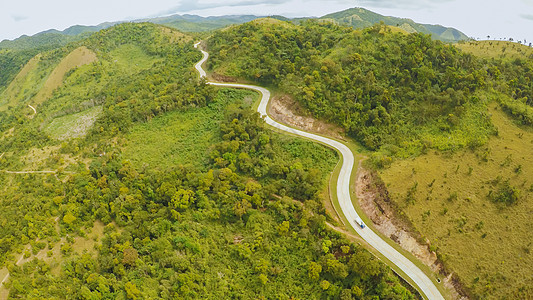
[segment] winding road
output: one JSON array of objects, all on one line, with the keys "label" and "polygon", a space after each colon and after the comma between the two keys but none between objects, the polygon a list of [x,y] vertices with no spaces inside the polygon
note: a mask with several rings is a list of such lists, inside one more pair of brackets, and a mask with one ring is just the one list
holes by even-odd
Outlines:
[{"label": "winding road", "polygon": [[[374,232],[371,228],[367,227],[363,229],[354,221],[359,216],[352,204],[350,192],[350,181],[355,161],[354,155],[350,149],[342,143],[335,140],[289,127],[279,123],[270,118],[267,113],[267,106],[270,99],[270,93],[267,89],[260,87],[251,85],[232,83],[207,82],[211,85],[224,87],[248,89],[258,91],[262,96],[258,109],[258,111],[264,119],[267,124],[282,131],[310,139],[319,142],[337,150],[341,154],[342,160],[342,165],[337,183],[337,195],[339,204],[343,213],[347,219],[350,225],[366,242],[399,268],[416,284],[418,288],[427,299],[444,299],[439,290],[426,274],[421,270],[411,261],[395,249]],[[194,66],[201,76],[207,79],[205,70],[201,66],[207,61],[209,54],[200,49],[204,57]],[[197,49],[200,43],[200,41],[194,45]]]}]

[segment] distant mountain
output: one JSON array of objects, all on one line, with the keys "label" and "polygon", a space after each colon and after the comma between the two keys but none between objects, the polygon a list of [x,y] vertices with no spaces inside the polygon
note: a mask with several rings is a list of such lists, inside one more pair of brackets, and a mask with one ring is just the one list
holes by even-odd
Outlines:
[{"label": "distant mountain", "polygon": [[83,38],[83,36],[75,37],[77,36],[67,35],[62,32],[55,30],[49,30],[30,36],[24,35],[14,40],[4,40],[0,42],[0,49],[25,50],[33,49],[44,50],[50,49],[62,46],[66,44]]},{"label": "distant mountain", "polygon": [[387,25],[392,26],[396,26],[410,33],[417,32],[428,34],[431,34],[434,39],[436,39],[447,42],[456,42],[462,40],[469,40],[468,36],[456,29],[439,25],[423,24],[417,23],[410,19],[385,16],[378,14],[363,8],[352,8],[339,12],[326,15],[320,18],[323,20],[330,20],[339,24],[351,26],[355,28],[363,28],[371,26],[376,23],[384,22]]},{"label": "distant mountain", "polygon": [[249,15],[224,16],[204,17],[193,15],[172,15],[172,16],[148,19],[140,20],[150,22],[157,24],[169,26],[185,32],[200,32],[218,29],[229,25],[245,23],[260,18],[259,16]]},{"label": "distant mountain", "polygon": [[[362,28],[371,26],[382,21],[387,25],[399,27],[408,32],[419,32],[427,34],[431,34],[433,38],[447,42],[455,42],[468,39],[468,37],[457,29],[446,27],[440,25],[420,24],[408,19],[384,16],[362,8],[353,8],[339,12],[330,14],[318,18],[322,20],[328,20],[343,25],[351,26],[355,28]],[[51,48],[63,45],[76,40],[80,40],[88,34],[102,30],[123,22],[107,22],[94,26],[74,25],[62,31],[52,30],[45,31],[30,37],[25,35],[12,41],[6,40],[0,42],[0,49],[22,49]],[[224,16],[204,17],[185,14],[187,15],[176,15],[154,18],[136,20],[131,22],[148,22],[168,26],[184,32],[201,32],[219,29],[229,25],[245,23],[262,17],[259,16],[249,15],[232,15]],[[274,18],[286,21],[293,21],[297,23],[302,20],[310,18],[291,19],[281,16],[272,16]]]},{"label": "distant mountain", "polygon": [[[0,42],[0,49],[48,49],[58,47],[77,40],[81,40],[89,34],[111,27],[122,22],[106,22],[95,26],[75,25],[61,31],[52,29],[30,36],[24,35],[14,40],[4,40]],[[148,22],[168,26],[184,32],[202,32],[222,28],[229,25],[245,23],[262,17],[250,15],[226,16],[204,17],[193,15],[173,15],[171,16],[136,20],[131,22],[137,23],[140,22]]]}]

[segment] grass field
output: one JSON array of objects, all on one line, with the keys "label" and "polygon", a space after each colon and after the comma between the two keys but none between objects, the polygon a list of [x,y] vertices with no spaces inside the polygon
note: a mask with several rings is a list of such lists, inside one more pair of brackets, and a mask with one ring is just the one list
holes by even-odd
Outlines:
[{"label": "grass field", "polygon": [[533,47],[530,47],[516,43],[507,41],[486,40],[484,41],[472,41],[461,43],[454,44],[456,47],[466,52],[480,57],[487,58],[501,58],[505,59],[526,58],[533,59]]},{"label": "grass field", "polygon": [[21,89],[24,84],[27,80],[30,73],[36,68],[38,63],[40,59],[40,55],[37,55],[28,62],[17,75],[7,88],[1,95],[0,100],[0,111],[6,110],[10,105],[13,106],[16,104],[17,96],[22,92]]},{"label": "grass field", "polygon": [[[468,288],[484,299],[524,299],[533,297],[533,271],[531,267],[533,263],[533,236],[531,235],[533,207],[533,130],[519,127],[492,103],[489,109],[494,124],[498,130],[498,136],[491,137],[487,145],[475,150],[465,150],[452,154],[431,153],[414,159],[395,162],[390,168],[382,171],[381,175],[391,193],[392,199],[398,203],[405,213],[412,221],[417,230],[427,237],[448,266],[458,274]],[[518,192],[518,197],[509,196],[508,191]],[[517,200],[513,205],[497,201],[512,202],[511,198]]]},{"label": "grass field", "polygon": [[113,62],[122,70],[131,73],[135,73],[145,69],[149,69],[158,58],[148,55],[140,46],[129,44],[125,44],[120,46],[114,50],[110,53]]},{"label": "grass field", "polygon": [[124,150],[124,158],[130,160],[138,167],[145,166],[162,170],[178,165],[191,165],[202,168],[208,162],[209,158],[208,152],[211,145],[220,141],[219,126],[224,117],[224,110],[230,103],[242,102],[244,98],[251,104],[257,96],[255,93],[241,90],[222,90],[218,95],[216,102],[202,108],[193,108],[183,111],[174,111],[153,119],[149,122],[135,125],[126,138],[128,144]]}]

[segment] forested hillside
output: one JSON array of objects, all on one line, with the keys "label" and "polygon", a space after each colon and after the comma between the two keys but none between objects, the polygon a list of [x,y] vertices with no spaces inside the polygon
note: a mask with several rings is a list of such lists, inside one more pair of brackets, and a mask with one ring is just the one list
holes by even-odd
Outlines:
[{"label": "forested hillside", "polygon": [[[265,128],[263,121],[251,108],[256,95],[250,92],[215,89],[199,79],[192,66],[201,56],[192,46],[191,37],[168,28],[146,23],[128,24],[115,26],[65,46],[20,58],[14,53],[12,59],[20,61],[23,74],[17,74],[15,66],[4,82],[9,89],[2,92],[0,118],[0,279],[6,279],[0,290],[0,297],[21,298],[137,299],[148,298],[183,298],[190,299],[259,298],[349,299],[358,298],[414,299],[411,293],[387,267],[362,248],[329,229],[323,205],[328,177],[338,158],[334,152],[320,145],[275,133]],[[197,139],[186,136],[192,126],[213,139]],[[148,151],[131,151],[150,147],[153,152],[168,151],[154,159]],[[191,153],[203,159],[190,162]],[[187,148],[171,147],[188,141]],[[152,132],[150,139],[138,133]],[[84,56],[92,58],[76,65]],[[29,109],[28,104],[35,105],[36,113]],[[50,88],[51,94],[40,91]]]},{"label": "forested hillside", "polygon": [[360,29],[370,27],[381,22],[387,25],[401,28],[410,33],[416,32],[426,34],[431,34],[433,38],[439,40],[447,42],[456,42],[470,39],[465,34],[454,28],[445,27],[440,25],[423,24],[417,23],[410,19],[400,18],[388,16],[384,16],[362,8],[352,8],[342,11],[326,15],[320,18],[324,20],[331,20],[340,24],[341,25],[352,26],[353,28]]},{"label": "forested hillside", "polygon": [[387,33],[387,28],[379,25],[360,31],[334,25],[309,22],[296,26],[280,22],[268,25],[251,23],[215,34],[208,44],[213,56],[210,66],[215,72],[248,79],[275,86],[294,97],[316,116],[338,124],[367,147],[376,150],[381,149],[389,155],[404,156],[416,154],[428,148],[451,149],[468,145],[481,145],[494,130],[483,111],[488,97],[482,92],[490,75],[475,58],[421,34],[404,35],[399,33]]},{"label": "forested hillside", "polygon": [[380,164],[387,163],[387,156],[405,157],[419,154],[431,148],[442,150],[452,150],[464,147],[476,147],[485,143],[488,137],[496,133],[487,115],[486,103],[497,98],[524,123],[529,123],[531,107],[527,105],[531,95],[531,84],[521,72],[527,74],[531,69],[531,61],[488,63],[441,42],[432,40],[427,35],[394,33],[389,31],[386,26],[378,25],[359,31],[340,26],[309,21],[298,26],[270,18],[270,22],[251,22],[232,29],[218,32],[208,41],[208,46],[213,54],[209,66],[215,72],[271,85],[292,96],[316,116],[338,124],[369,149],[378,150],[385,157],[380,157]]},{"label": "forested hillside", "polygon": [[[272,19],[264,19],[215,33],[207,43],[211,56],[209,67],[215,73],[255,82],[271,87],[294,98],[314,116],[337,124],[369,150],[372,166],[379,168],[385,182],[381,197],[396,205],[399,214],[405,216],[411,224],[411,229],[430,241],[430,251],[436,251],[440,260],[460,277],[466,290],[475,298],[531,298],[531,291],[526,283],[532,275],[526,265],[531,261],[530,248],[532,240],[524,228],[529,228],[530,222],[522,212],[530,211],[532,186],[530,165],[533,106],[533,61],[524,56],[502,57],[477,56],[419,33],[405,35],[382,24],[359,30],[322,22],[308,21],[298,25]],[[468,52],[482,53],[478,47]]]}]

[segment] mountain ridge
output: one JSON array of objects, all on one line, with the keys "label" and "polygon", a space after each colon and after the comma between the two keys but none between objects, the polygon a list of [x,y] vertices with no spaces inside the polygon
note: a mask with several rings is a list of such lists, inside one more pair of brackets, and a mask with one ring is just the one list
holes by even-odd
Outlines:
[{"label": "mountain ridge", "polygon": [[[4,40],[0,42],[0,49],[25,48],[32,44],[35,39],[45,40],[37,43],[40,46],[58,45],[62,45],[84,37],[76,38],[77,35],[92,33],[123,23],[130,22],[134,23],[145,22],[168,26],[186,32],[202,32],[219,29],[226,26],[245,23],[266,16],[246,15],[230,15],[205,17],[189,14],[175,15],[145,18],[129,21],[104,22],[97,25],[74,25],[62,30],[52,29],[46,30],[31,36],[23,35],[13,40]],[[457,29],[434,24],[424,24],[415,22],[412,19],[388,16],[384,16],[363,8],[356,7],[318,17],[290,18],[276,14],[271,17],[285,21],[297,22],[310,19],[330,20],[341,25],[363,28],[372,26],[376,23],[384,22],[386,25],[399,27],[411,33],[416,32],[431,34],[433,38],[446,42],[456,42],[469,39],[466,35]]]},{"label": "mountain ridge", "polygon": [[353,8],[326,15],[318,19],[331,19],[342,25],[348,25],[357,28],[363,28],[372,26],[373,24],[382,22],[390,26],[396,26],[405,29],[401,26],[410,27],[417,32],[427,34],[431,34],[433,38],[446,42],[455,42],[470,39],[465,34],[455,28],[434,24],[428,24],[418,23],[408,18],[402,18],[382,15],[363,8]]}]

